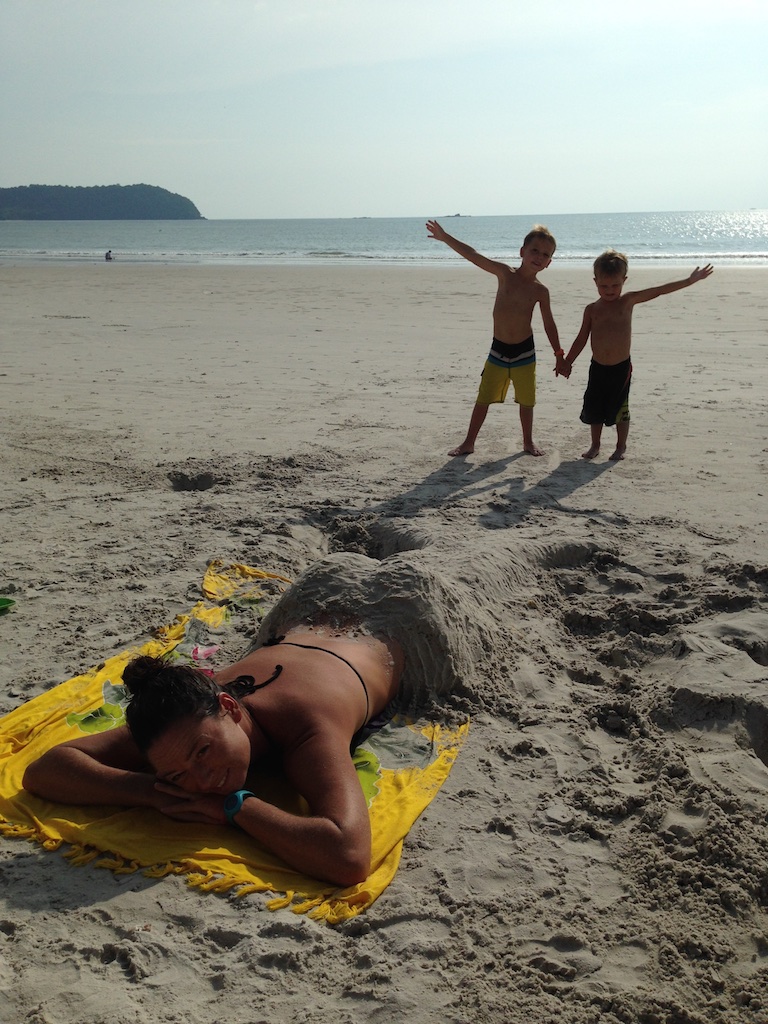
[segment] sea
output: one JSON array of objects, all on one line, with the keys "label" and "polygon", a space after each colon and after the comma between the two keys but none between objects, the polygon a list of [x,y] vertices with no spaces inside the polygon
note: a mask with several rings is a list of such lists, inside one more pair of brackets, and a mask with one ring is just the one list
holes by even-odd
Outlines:
[{"label": "sea", "polygon": [[[109,249],[117,261],[136,264],[460,266],[464,261],[446,246],[427,237],[425,218],[357,218],[339,219],[285,219],[154,221],[0,221],[0,263],[84,263],[102,260]],[[544,223],[557,239],[556,265],[590,264],[606,247],[623,251],[632,263],[644,265],[702,265],[768,267],[768,210],[492,216],[435,215],[447,231],[492,258],[514,263],[525,235],[535,223]]]}]

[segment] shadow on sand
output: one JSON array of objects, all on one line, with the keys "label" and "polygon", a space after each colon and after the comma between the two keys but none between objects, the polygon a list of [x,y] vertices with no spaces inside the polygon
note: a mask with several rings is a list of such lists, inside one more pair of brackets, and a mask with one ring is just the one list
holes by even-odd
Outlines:
[{"label": "shadow on sand", "polygon": [[[508,472],[521,460],[532,459],[526,453],[520,452],[500,459],[481,463],[469,462],[466,456],[453,457],[408,490],[362,510],[388,517],[415,517],[429,509],[443,509],[475,503],[478,507],[477,521],[481,525],[491,529],[520,524],[532,511],[546,508],[559,508],[570,511],[561,503],[576,491],[592,482],[617,463],[608,461],[597,463],[580,458],[559,463],[533,484],[525,474]],[[600,515],[601,511],[589,509],[589,515]]]}]

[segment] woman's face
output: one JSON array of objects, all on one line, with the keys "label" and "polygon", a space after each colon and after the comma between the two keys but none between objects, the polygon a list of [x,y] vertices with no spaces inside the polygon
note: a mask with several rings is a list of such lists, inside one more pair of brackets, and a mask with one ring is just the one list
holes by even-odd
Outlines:
[{"label": "woman's face", "polygon": [[185,717],[167,729],[148,750],[148,757],[160,780],[175,785],[188,792],[199,793],[227,794],[243,787],[250,767],[251,751],[249,739],[240,723],[241,717],[239,711],[221,709],[218,714],[201,718]]}]

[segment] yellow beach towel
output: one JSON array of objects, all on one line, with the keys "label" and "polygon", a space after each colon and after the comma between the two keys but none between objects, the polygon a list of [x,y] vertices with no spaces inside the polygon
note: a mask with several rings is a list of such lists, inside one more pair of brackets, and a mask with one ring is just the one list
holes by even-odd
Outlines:
[{"label": "yellow beach towel", "polygon": [[[0,835],[38,840],[48,850],[63,849],[70,861],[125,872],[142,869],[151,877],[183,873],[190,884],[207,891],[271,892],[277,895],[267,905],[272,909],[286,908],[337,924],[370,906],[394,878],[406,834],[445,781],[465,738],[469,723],[449,730],[434,722],[415,723],[396,714],[360,745],[353,757],[368,802],[372,831],[372,871],[366,882],[340,890],[294,871],[237,829],[176,822],[152,810],[53,804],[25,792],[21,783],[26,766],[53,746],[82,734],[112,728],[123,722],[126,696],[121,680],[125,664],[140,653],[169,656],[210,667],[235,660],[241,652],[226,649],[238,641],[233,626],[237,615],[260,616],[264,580],[288,582],[284,578],[242,565],[211,564],[201,587],[206,598],[138,649],[123,652],[89,672],[66,681],[0,719]],[[304,802],[280,780],[265,778],[258,794],[287,809],[301,814]]]}]

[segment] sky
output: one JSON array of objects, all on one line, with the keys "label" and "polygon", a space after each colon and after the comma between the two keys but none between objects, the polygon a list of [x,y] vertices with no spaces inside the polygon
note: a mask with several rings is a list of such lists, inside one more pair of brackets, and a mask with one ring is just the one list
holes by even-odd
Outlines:
[{"label": "sky", "polygon": [[481,215],[745,209],[768,207],[768,5],[764,0],[546,0],[174,0],[0,0],[0,187],[34,184],[92,185],[148,183],[188,197],[208,219]]}]

